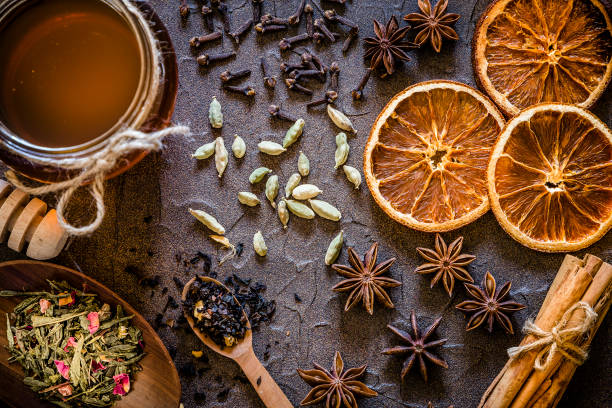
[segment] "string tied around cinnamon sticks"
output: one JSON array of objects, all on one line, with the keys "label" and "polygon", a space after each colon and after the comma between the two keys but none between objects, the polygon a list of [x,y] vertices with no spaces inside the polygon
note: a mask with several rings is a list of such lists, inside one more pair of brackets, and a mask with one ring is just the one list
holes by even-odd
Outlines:
[{"label": "string tied around cinnamon sticks", "polygon": [[[541,329],[530,319],[525,324],[523,328],[524,333],[535,336],[537,340],[525,345],[510,348],[507,350],[510,360],[530,351],[540,350],[534,362],[534,368],[539,371],[546,369],[553,360],[555,353],[559,353],[577,365],[582,365],[588,356],[587,351],[575,344],[575,340],[590,330],[597,320],[598,315],[588,303],[581,301],[576,303],[565,312],[560,320],[549,332]],[[584,317],[576,326],[569,328],[566,327],[573,313],[580,309],[584,311]]]},{"label": "string tied around cinnamon sticks", "polygon": [[[34,187],[24,185],[17,174],[11,170],[5,172],[6,179],[16,187],[31,195],[41,195],[49,193],[58,193],[59,196],[56,209],[58,221],[68,234],[75,236],[83,236],[91,233],[99,227],[105,214],[104,197],[104,182],[106,175],[113,171],[119,162],[127,155],[134,152],[145,151],[158,151],[162,149],[163,145],[162,141],[166,136],[173,135],[187,136],[190,132],[189,127],[177,125],[151,133],[147,133],[132,129],[126,129],[118,132],[110,137],[104,147],[97,152],[86,157],[61,159],[31,158],[30,160],[38,164],[58,167],[79,172],[75,176],[60,182]],[[66,221],[65,215],[65,209],[73,194],[78,188],[89,181],[89,191],[95,202],[96,208],[96,215],[92,222],[83,226],[75,226]]]}]

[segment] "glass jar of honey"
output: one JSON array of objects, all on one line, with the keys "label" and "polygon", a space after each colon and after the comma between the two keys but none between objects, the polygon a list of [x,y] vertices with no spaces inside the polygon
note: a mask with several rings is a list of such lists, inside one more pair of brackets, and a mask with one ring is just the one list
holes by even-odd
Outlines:
[{"label": "glass jar of honey", "polygon": [[[123,129],[135,129],[147,132],[159,130],[169,125],[175,102],[178,83],[176,58],[169,35],[158,17],[146,2],[123,0],[5,0],[0,5],[0,122],[0,159],[20,174],[42,182],[56,182],[74,175],[61,167],[61,160],[87,157],[102,149],[112,135]],[[125,157],[107,177],[112,177],[130,168],[145,156],[147,152],[136,152]],[[37,164],[36,161],[57,161],[58,166]]]}]

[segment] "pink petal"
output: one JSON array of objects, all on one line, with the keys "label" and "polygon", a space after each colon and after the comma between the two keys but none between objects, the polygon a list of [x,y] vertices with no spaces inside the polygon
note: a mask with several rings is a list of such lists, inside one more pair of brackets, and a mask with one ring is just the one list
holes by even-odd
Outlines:
[{"label": "pink petal", "polygon": [[90,312],[87,316],[87,320],[88,318],[90,325],[89,323],[88,329],[90,333],[90,334],[94,334],[99,328],[99,316],[98,312]]},{"label": "pink petal", "polygon": [[118,375],[113,376],[116,385],[114,389],[113,390],[113,394],[120,395],[124,395],[128,393],[130,389],[130,382],[128,374],[123,373]]},{"label": "pink petal", "polygon": [[72,395],[73,390],[70,384],[66,384],[62,386],[56,389],[64,397]]},{"label": "pink petal", "polygon": [[68,380],[70,375],[69,374],[70,367],[60,360],[54,360],[54,362],[56,366],[58,371],[62,376],[64,379]]},{"label": "pink petal", "polygon": [[44,314],[48,309],[51,304],[52,303],[45,299],[40,299],[39,302],[41,313]]},{"label": "pink petal", "polygon": [[74,337],[69,337],[67,341],[67,343],[65,347],[64,346],[64,351],[66,352],[68,351],[68,347],[74,347],[78,344],[77,343]]},{"label": "pink petal", "polygon": [[101,363],[96,362],[98,361],[93,360],[91,366],[93,374],[94,373],[100,370],[103,370],[107,368]]}]

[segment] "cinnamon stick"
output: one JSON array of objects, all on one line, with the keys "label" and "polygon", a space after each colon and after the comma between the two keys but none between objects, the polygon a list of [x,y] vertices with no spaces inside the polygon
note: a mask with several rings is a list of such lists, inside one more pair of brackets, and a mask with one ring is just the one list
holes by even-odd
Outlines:
[{"label": "cinnamon stick", "polygon": [[[565,311],[581,299],[595,276],[602,263],[600,259],[591,255],[586,255],[583,261],[567,254],[549,290],[535,321],[536,325],[545,331],[550,331],[561,318]],[[511,404],[532,372],[537,353],[532,351],[526,353],[519,358],[509,360],[482,397],[479,408],[508,408]],[[534,336],[528,334],[519,345],[526,345],[536,340]]]},{"label": "cinnamon stick", "polygon": [[[554,373],[563,362],[563,356],[558,353],[553,358],[552,362],[546,369],[539,371],[533,371],[530,376],[513,402],[511,408],[518,408],[526,406],[542,383]],[[603,263],[596,273],[590,285],[581,299],[581,301],[586,303],[592,307],[598,302],[602,295],[612,282],[612,266]],[[567,328],[576,327],[584,316],[583,310],[578,310],[572,314],[567,326]],[[603,317],[600,314],[598,321]]]},{"label": "cinnamon stick", "polygon": [[[552,408],[556,407],[567,387],[578,365],[568,360],[563,360],[558,370],[556,370],[551,378],[544,382],[541,387],[546,389],[541,394],[534,396],[533,401],[530,403],[529,408]],[[599,301],[592,307],[598,315],[597,321],[591,330],[588,337],[581,346],[588,347],[607,314],[612,304],[612,283],[609,282],[607,287],[601,295]],[[601,269],[607,270],[607,274],[612,273],[612,266],[608,264],[604,264]]]}]

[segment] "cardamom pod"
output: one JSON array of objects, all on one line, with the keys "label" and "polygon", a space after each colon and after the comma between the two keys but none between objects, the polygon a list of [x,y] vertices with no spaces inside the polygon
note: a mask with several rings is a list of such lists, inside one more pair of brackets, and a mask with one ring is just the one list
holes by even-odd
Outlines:
[{"label": "cardamom pod", "polygon": [[304,125],[305,125],[305,121],[300,117],[288,130],[283,140],[283,147],[286,148],[295,143],[302,134]]},{"label": "cardamom pod", "polygon": [[215,141],[202,145],[190,156],[199,160],[208,158],[214,154],[215,150]]},{"label": "cardamom pod", "polygon": [[298,170],[302,177],[306,177],[309,173],[310,169],[310,164],[309,160],[305,154],[301,151],[300,152],[298,160]]},{"label": "cardamom pod", "polygon": [[279,183],[277,174],[269,177],[266,183],[265,194],[271,204],[273,208],[276,208],[275,200],[278,194],[279,188]]},{"label": "cardamom pod", "polygon": [[295,215],[301,218],[309,219],[313,219],[315,216],[314,212],[310,208],[304,204],[294,200],[285,200],[289,211]]},{"label": "cardamom pod", "polygon": [[344,164],[343,169],[345,174],[348,180],[349,181],[355,185],[355,189],[358,189],[361,183],[361,175],[359,171],[355,168],[351,166],[345,165]]},{"label": "cardamom pod", "polygon": [[189,207],[189,213],[208,228],[214,232],[221,235],[225,235],[225,229],[216,219],[216,218],[202,210],[194,210]]},{"label": "cardamom pod", "polygon": [[341,218],[341,214],[339,210],[335,207],[325,201],[313,199],[309,199],[308,201],[315,213],[321,217],[330,220],[335,221],[339,221]]},{"label": "cardamom pod", "polygon": [[348,157],[349,153],[350,147],[347,141],[347,138],[345,133],[342,132],[336,135],[336,143],[337,147],[335,153],[335,169],[336,169],[345,163]]},{"label": "cardamom pod", "polygon": [[221,178],[225,170],[228,163],[228,153],[225,147],[223,137],[218,137],[215,141],[215,162],[216,168],[218,172],[218,177]]},{"label": "cardamom pod", "polygon": [[238,195],[238,199],[240,203],[252,207],[257,205],[261,202],[260,201],[256,195],[254,193],[250,192],[239,192]]},{"label": "cardamom pod", "polygon": [[278,215],[280,220],[283,225],[283,228],[286,229],[289,221],[289,213],[287,209],[287,204],[285,200],[283,198],[278,204],[277,209]]},{"label": "cardamom pod", "polygon": [[330,265],[334,263],[338,257],[342,248],[343,242],[343,230],[341,230],[339,234],[331,241],[328,247],[325,257],[325,264]]},{"label": "cardamom pod", "polygon": [[223,122],[223,117],[221,105],[217,100],[215,96],[213,96],[209,109],[209,122],[213,128],[222,128]]},{"label": "cardamom pod", "polygon": [[255,252],[260,256],[266,256],[267,252],[268,249],[266,245],[262,234],[261,231],[257,231],[254,235],[253,240],[253,244]]},{"label": "cardamom pod", "polygon": [[328,104],[327,107],[327,111],[328,115],[334,124],[341,129],[347,131],[351,132],[356,133],[356,131],[348,117],[342,112],[334,108]]},{"label": "cardamom pod", "polygon": [[271,173],[273,171],[270,169],[265,167],[261,167],[256,169],[251,173],[249,177],[249,181],[251,184],[255,184],[263,180],[267,174]]},{"label": "cardamom pod", "polygon": [[263,141],[258,144],[259,151],[261,152],[270,155],[275,155],[273,156],[279,155],[286,151],[286,149],[278,143],[270,141]]},{"label": "cardamom pod", "polygon": [[228,248],[232,248],[234,247],[230,242],[227,237],[219,235],[209,235],[209,239],[210,238],[214,241],[222,245],[223,247]]},{"label": "cardamom pod", "polygon": [[301,181],[301,177],[299,173],[293,173],[289,178],[286,184],[285,189],[285,197],[289,198],[291,196],[293,189],[297,186],[298,186]]},{"label": "cardamom pod", "polygon": [[240,158],[244,157],[244,156],[246,152],[246,145],[244,141],[241,137],[236,134],[234,136],[234,140],[232,146],[232,150],[235,157],[239,159]]},{"label": "cardamom pod", "polygon": [[303,184],[294,188],[292,192],[293,197],[298,200],[305,200],[313,198],[319,195],[322,191],[316,186],[312,184]]}]

